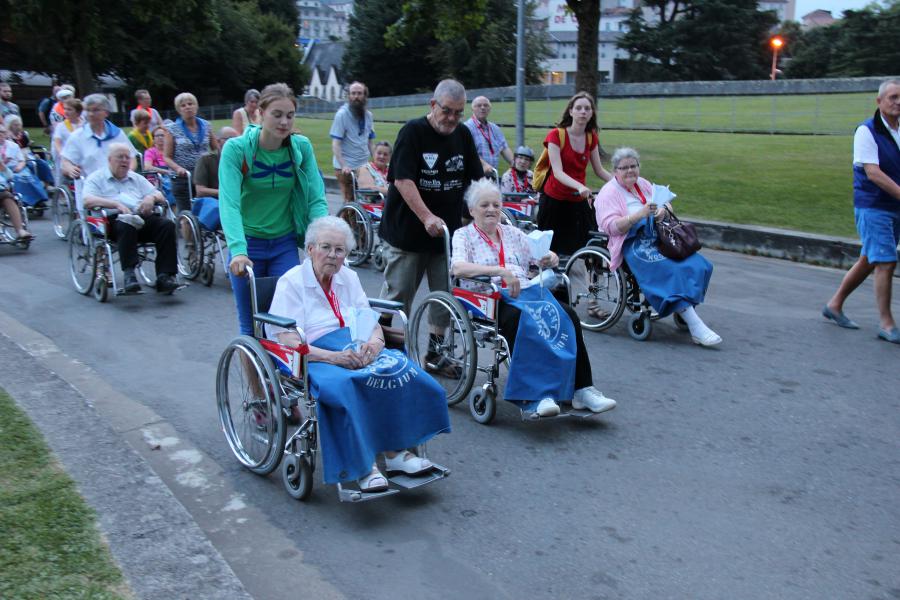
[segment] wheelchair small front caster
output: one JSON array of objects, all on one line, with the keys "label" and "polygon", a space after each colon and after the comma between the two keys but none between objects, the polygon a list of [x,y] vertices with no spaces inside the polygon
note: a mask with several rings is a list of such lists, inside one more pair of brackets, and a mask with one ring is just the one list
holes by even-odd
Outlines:
[{"label": "wheelchair small front caster", "polygon": [[477,389],[469,396],[469,406],[470,412],[474,420],[481,424],[489,424],[494,418],[496,411],[496,391],[494,387],[486,383],[481,389]]},{"label": "wheelchair small front caster", "polygon": [[379,244],[373,252],[372,259],[373,264],[376,269],[383,272],[386,267],[386,259],[384,255],[384,247]]},{"label": "wheelchair small front caster", "polygon": [[312,469],[307,456],[299,456],[292,453],[286,455],[282,463],[282,481],[287,492],[291,497],[299,501],[305,500],[311,492],[312,488]]},{"label": "wheelchair small front caster", "polygon": [[631,337],[638,341],[644,341],[649,337],[651,330],[651,321],[649,313],[641,312],[630,315],[628,326],[628,331]]},{"label": "wheelchair small front caster", "polygon": [[689,329],[688,325],[684,318],[682,317],[680,313],[676,312],[673,315],[673,320],[678,330],[683,331],[688,331]]},{"label": "wheelchair small front caster", "polygon": [[104,277],[99,277],[95,282],[93,288],[93,294],[95,299],[99,302],[103,303],[107,301],[109,287],[107,279]]},{"label": "wheelchair small front caster", "polygon": [[201,269],[199,274],[199,278],[202,284],[207,287],[211,286],[213,282],[215,273],[213,265],[204,265]]}]

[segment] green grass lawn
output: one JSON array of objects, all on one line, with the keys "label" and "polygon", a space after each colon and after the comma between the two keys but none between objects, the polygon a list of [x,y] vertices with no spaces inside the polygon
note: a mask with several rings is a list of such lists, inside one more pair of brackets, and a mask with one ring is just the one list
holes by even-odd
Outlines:
[{"label": "green grass lawn", "polygon": [[[642,155],[642,175],[657,183],[668,184],[679,196],[673,205],[682,215],[729,222],[764,225],[824,234],[855,237],[850,162],[852,158],[852,125],[845,136],[738,134],[662,131],[607,130],[601,132],[600,142],[609,154],[620,145],[634,146]],[[322,172],[332,175],[329,131],[330,119],[298,119],[298,127],[312,140]],[[376,122],[377,137],[393,142],[401,124]],[[527,128],[525,142],[538,152],[546,130]],[[592,175],[587,182],[595,189],[600,188],[600,180]],[[857,116],[860,121],[867,111],[861,109]],[[507,128],[506,135],[512,139],[515,132]],[[424,108],[411,114],[424,115]],[[225,125],[226,121],[216,121],[216,126]]]},{"label": "green grass lawn", "polygon": [[[598,121],[603,129],[657,129],[807,133],[852,134],[858,124],[875,111],[874,94],[870,93],[851,94],[702,97],[623,98],[619,99],[601,98],[598,105]],[[526,105],[526,122],[530,125],[550,125],[557,123],[568,100],[557,99],[543,101],[530,99]],[[373,109],[375,119],[404,120],[420,115],[425,110],[421,106]],[[508,101],[492,103],[491,120],[500,123],[515,123],[515,102]]]},{"label": "green grass lawn", "polygon": [[132,597],[95,524],[95,516],[77,492],[74,482],[63,472],[49,451],[40,434],[7,394],[0,390],[0,598],[23,600],[57,598],[115,599]]}]

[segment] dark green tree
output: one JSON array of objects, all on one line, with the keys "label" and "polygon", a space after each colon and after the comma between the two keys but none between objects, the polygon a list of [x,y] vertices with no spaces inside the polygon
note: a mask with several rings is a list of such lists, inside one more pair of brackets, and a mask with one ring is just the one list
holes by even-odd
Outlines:
[{"label": "dark green tree", "polygon": [[755,79],[764,77],[768,70],[768,42],[771,30],[778,21],[773,11],[758,11],[756,0],[689,0],[676,5],[659,2],[651,6],[658,13],[659,21],[649,24],[636,8],[628,20],[629,30],[619,43],[619,47],[629,51],[629,59],[623,61],[631,80],[704,80]]},{"label": "dark green tree", "polygon": [[[345,68],[353,75],[363,71],[360,67],[366,60],[366,54],[372,52],[358,40],[377,38],[381,23],[387,24],[381,42],[366,42],[392,57],[399,50],[417,61],[414,80],[404,85],[402,90],[430,89],[441,77],[454,76],[470,87],[500,86],[511,85],[515,82],[516,4],[508,0],[467,0],[451,3],[428,0],[411,1],[392,8],[384,7],[385,2],[365,0],[355,5],[356,16],[350,22],[352,44],[345,56]],[[539,62],[548,55],[547,44],[541,32],[532,27],[526,27],[526,82],[540,81]],[[371,72],[365,72],[365,79],[373,90],[388,87],[401,87],[396,81],[374,81]],[[366,6],[367,14],[373,18],[378,15],[368,13],[377,5],[378,14],[384,15],[375,27],[363,21],[360,11],[361,5]],[[529,15],[533,13],[533,5],[528,6]],[[423,60],[428,69],[423,72]]]}]

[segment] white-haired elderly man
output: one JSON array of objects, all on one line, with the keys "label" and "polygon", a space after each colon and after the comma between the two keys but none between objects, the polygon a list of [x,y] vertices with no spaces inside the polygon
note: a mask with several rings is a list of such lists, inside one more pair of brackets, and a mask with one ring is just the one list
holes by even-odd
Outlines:
[{"label": "white-haired elderly man", "polygon": [[61,154],[63,160],[62,171],[66,176],[76,181],[76,201],[79,207],[83,206],[81,177],[87,177],[106,166],[110,147],[115,143],[123,144],[131,149],[130,154],[132,159],[131,168],[135,165],[133,160],[138,154],[131,145],[125,133],[108,120],[110,107],[108,98],[102,94],[90,94],[83,101],[86,124],[73,131],[66,141]]},{"label": "white-haired elderly man", "polygon": [[472,117],[464,123],[471,133],[481,160],[486,175],[498,176],[499,157],[502,156],[512,167],[514,160],[513,153],[507,142],[501,129],[494,123],[487,120],[491,110],[491,102],[486,96],[478,96],[472,102]]},{"label": "white-haired elderly man", "polygon": [[174,222],[153,212],[155,205],[167,206],[167,202],[163,195],[142,176],[132,171],[131,166],[133,147],[128,143],[114,142],[109,147],[107,166],[92,173],[85,182],[83,190],[84,208],[107,208],[116,210],[119,214],[111,218],[112,237],[116,240],[121,264],[124,274],[124,289],[127,294],[141,291],[135,273],[138,262],[137,243],[154,243],[156,248],[155,266],[157,274],[156,289],[158,293],[170,294],[179,287],[176,278],[177,266],[175,228]]}]

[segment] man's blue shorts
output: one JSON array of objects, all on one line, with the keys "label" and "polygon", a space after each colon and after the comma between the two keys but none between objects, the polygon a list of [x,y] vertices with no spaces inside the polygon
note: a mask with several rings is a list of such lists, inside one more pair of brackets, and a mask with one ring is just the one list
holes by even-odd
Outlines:
[{"label": "man's blue shorts", "polygon": [[900,239],[900,214],[874,208],[854,208],[856,225],[862,244],[861,255],[866,257],[869,263],[897,263],[897,246]]}]

